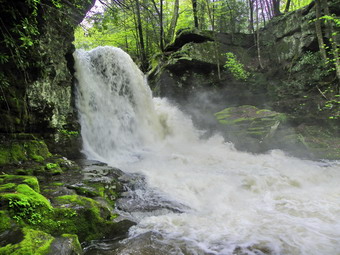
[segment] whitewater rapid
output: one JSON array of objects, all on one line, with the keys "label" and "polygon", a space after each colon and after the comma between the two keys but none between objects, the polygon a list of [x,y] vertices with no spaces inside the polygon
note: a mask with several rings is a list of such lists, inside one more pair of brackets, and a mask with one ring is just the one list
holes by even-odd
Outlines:
[{"label": "whitewater rapid", "polygon": [[88,52],[78,50],[74,55],[76,60],[77,102],[85,153],[89,158],[99,160],[127,172],[138,173],[145,176],[149,188],[158,192],[161,196],[182,206],[182,213],[168,211],[159,215],[146,215],[136,218],[138,224],[130,229],[130,238],[151,231],[160,234],[163,242],[177,248],[172,254],[250,254],[335,255],[340,254],[340,162],[323,163],[304,160],[286,156],[282,151],[272,151],[267,154],[257,155],[236,151],[231,143],[226,143],[218,134],[207,139],[200,139],[201,132],[195,129],[189,117],[184,114],[165,99],[153,98],[144,76],[128,55],[120,49],[111,47],[100,47]]}]

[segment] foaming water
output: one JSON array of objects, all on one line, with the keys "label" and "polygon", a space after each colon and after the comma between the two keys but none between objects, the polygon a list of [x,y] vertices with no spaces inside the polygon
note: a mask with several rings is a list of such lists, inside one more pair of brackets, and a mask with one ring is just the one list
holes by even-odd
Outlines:
[{"label": "foaming water", "polygon": [[307,254],[340,255],[340,162],[325,164],[288,157],[282,151],[273,151],[269,154],[257,155],[236,151],[231,144],[225,143],[221,137],[215,136],[205,140],[200,139],[200,132],[193,127],[189,117],[163,99],[153,98],[142,74],[128,55],[119,49],[110,47],[101,47],[89,52],[79,51],[75,52],[78,87],[77,105],[79,110],[85,152],[89,158],[100,160],[128,172],[136,172],[144,175],[150,188],[159,192],[162,196],[183,206],[182,213],[168,211],[162,214],[137,217],[138,224],[130,230],[131,237],[152,231],[162,235],[162,243],[176,247],[173,252],[169,249],[168,254]]}]

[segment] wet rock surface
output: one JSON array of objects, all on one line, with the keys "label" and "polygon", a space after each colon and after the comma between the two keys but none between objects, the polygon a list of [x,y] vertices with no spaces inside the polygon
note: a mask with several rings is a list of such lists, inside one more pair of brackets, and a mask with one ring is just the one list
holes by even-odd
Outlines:
[{"label": "wet rock surface", "polygon": [[119,243],[110,244],[108,243],[101,243],[89,250],[84,253],[86,255],[124,255],[128,254],[133,255],[143,255],[162,254],[166,255],[175,254],[183,254],[178,247],[174,247],[169,244],[162,243],[162,238],[160,234],[155,233],[151,232],[147,232],[136,237],[135,238],[127,239]]},{"label": "wet rock surface", "polygon": [[[73,42],[74,38],[73,34],[75,28],[81,21],[89,8],[93,5],[95,1],[79,1],[75,0],[54,2],[42,0],[43,1],[4,1],[0,3],[3,19],[1,26],[3,32],[1,42],[1,55],[9,59],[0,64],[2,72],[1,81],[2,96],[0,98],[0,132],[8,133],[25,132],[38,132],[69,128],[76,125],[76,117],[74,109],[74,102],[72,93],[73,85],[73,61],[72,54],[74,50]],[[5,38],[11,38],[11,43],[6,42]],[[24,34],[25,42],[21,39]]]},{"label": "wet rock surface", "polygon": [[85,254],[154,254],[152,253],[173,254],[167,253],[167,248],[158,241],[158,245],[154,245],[153,238],[154,233],[150,233],[144,234],[135,238],[129,239],[126,231],[144,217],[155,215],[161,215],[173,212],[180,213],[187,209],[186,207],[163,197],[159,192],[148,187],[144,178],[141,174],[125,173],[117,169],[113,170],[109,167],[105,165],[100,166],[94,171],[90,171],[95,166],[91,165],[85,168],[85,177],[93,180],[100,179],[105,180],[112,178],[108,176],[115,176],[120,184],[120,193],[116,200],[116,212],[120,215],[116,220],[118,221],[112,229],[112,233],[107,234],[103,239],[93,241],[86,243],[84,248]]}]

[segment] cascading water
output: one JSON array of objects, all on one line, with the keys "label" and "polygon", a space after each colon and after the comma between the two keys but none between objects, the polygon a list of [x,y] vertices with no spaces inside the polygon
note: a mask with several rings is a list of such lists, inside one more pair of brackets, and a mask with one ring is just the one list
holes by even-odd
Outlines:
[{"label": "cascading water", "polygon": [[183,206],[182,213],[169,211],[155,215],[145,215],[136,219],[139,223],[129,231],[132,237],[151,231],[159,235],[161,244],[172,248],[158,254],[293,254],[297,255],[306,254],[334,255],[340,253],[340,166],[338,161],[326,164],[302,160],[286,156],[280,151],[273,151],[269,154],[255,155],[236,151],[231,144],[225,143],[221,137],[215,136],[207,140],[200,140],[198,131],[194,129],[189,118],[163,99],[153,98],[142,74],[128,55],[119,49],[110,47],[100,47],[89,52],[79,51],[75,52],[76,66],[76,77],[79,82],[77,104],[80,114],[81,130],[84,143],[84,150],[88,157],[102,161],[128,172],[136,172],[145,176],[148,186],[169,200]]}]

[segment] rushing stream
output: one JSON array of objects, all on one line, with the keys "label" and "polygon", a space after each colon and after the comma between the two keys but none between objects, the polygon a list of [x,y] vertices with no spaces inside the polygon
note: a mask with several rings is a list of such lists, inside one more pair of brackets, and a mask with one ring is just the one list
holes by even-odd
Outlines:
[{"label": "rushing stream", "polygon": [[[216,135],[208,139],[200,139],[201,133],[193,127],[190,118],[164,99],[153,97],[142,73],[127,54],[118,48],[100,47],[89,52],[81,51],[75,52],[76,64],[76,76],[79,82],[78,87],[77,106],[80,114],[81,130],[84,143],[84,151],[89,158],[101,161],[130,173],[138,173],[144,176],[148,187],[161,198],[159,202],[170,201],[178,210],[165,210],[151,214],[134,214],[134,219],[138,224],[130,229],[130,240],[144,233],[154,233],[155,245],[159,245],[160,252],[144,254],[218,254],[222,255],[235,254],[276,254],[297,255],[306,254],[335,255],[340,254],[340,167],[339,162],[323,163],[304,160],[286,156],[282,151],[273,151],[267,154],[257,155],[236,151],[231,144],[225,142],[220,136]],[[167,247],[166,251],[161,251],[162,247]]]}]

